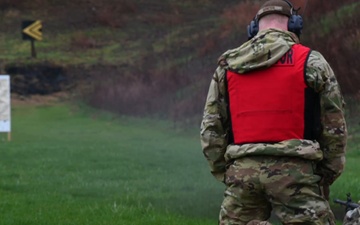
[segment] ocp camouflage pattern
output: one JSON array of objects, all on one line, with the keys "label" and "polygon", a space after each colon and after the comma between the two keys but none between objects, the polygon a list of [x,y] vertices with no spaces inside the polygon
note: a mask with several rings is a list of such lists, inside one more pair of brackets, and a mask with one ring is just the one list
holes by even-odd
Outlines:
[{"label": "ocp camouflage pattern", "polygon": [[360,207],[347,212],[345,216],[343,221],[343,225],[360,225]]},{"label": "ocp camouflage pattern", "polygon": [[222,204],[219,217],[220,225],[244,225],[253,220],[257,220],[261,221],[270,218],[271,211],[278,217],[283,224],[318,224],[320,225],[333,224],[334,216],[330,209],[328,202],[324,198],[318,197],[321,195],[318,183],[322,177],[314,173],[315,162],[298,157],[254,156],[240,158],[234,161],[227,169],[225,179],[226,187],[224,200]]},{"label": "ocp camouflage pattern", "polygon": [[228,69],[245,74],[250,71],[269,67],[279,60],[294,44],[299,43],[298,38],[293,33],[274,29],[270,29],[259,32],[257,36],[242,45],[238,48],[227,51],[219,58],[218,66],[212,78],[206,100],[200,134],[202,150],[209,163],[211,172],[219,181],[223,182],[227,164],[233,160],[244,156],[255,155],[297,156],[318,162],[317,172],[325,177],[329,185],[342,173],[344,168],[347,131],[344,115],[344,101],[335,75],[329,64],[319,52],[312,50],[309,56],[306,69],[306,78],[308,85],[320,94],[322,132],[321,137],[317,140],[287,140],[273,144],[264,144],[258,143],[239,145],[232,145],[229,140],[231,133],[230,119],[227,112],[228,104],[226,96],[225,74]]}]

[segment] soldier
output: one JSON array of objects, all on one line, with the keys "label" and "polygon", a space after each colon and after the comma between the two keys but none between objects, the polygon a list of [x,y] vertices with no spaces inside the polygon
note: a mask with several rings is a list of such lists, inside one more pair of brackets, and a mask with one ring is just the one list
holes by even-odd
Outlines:
[{"label": "soldier", "polygon": [[334,216],[329,206],[328,197],[329,186],[340,176],[344,168],[347,131],[344,116],[344,103],[337,80],[329,64],[320,53],[300,44],[299,39],[302,29],[302,19],[290,2],[283,0],[269,0],[262,5],[255,18],[248,27],[249,40],[239,47],[225,52],[219,59],[217,68],[212,78],[206,101],[200,134],[203,153],[208,161],[213,176],[226,185],[223,202],[220,210],[219,225],[244,225],[252,221],[267,221],[272,211],[283,224],[335,224]]}]

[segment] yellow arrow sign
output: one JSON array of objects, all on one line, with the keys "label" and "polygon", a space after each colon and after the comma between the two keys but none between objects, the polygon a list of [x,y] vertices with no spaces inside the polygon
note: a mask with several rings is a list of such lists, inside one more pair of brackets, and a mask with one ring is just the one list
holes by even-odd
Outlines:
[{"label": "yellow arrow sign", "polygon": [[42,24],[40,20],[37,20],[29,26],[24,29],[23,30],[24,33],[37,40],[40,41],[42,40],[42,34],[41,30],[42,28]]}]

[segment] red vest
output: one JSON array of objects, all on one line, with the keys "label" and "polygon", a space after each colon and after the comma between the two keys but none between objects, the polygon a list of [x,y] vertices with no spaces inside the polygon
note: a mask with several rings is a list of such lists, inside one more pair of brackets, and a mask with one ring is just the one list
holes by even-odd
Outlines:
[{"label": "red vest", "polygon": [[227,70],[227,82],[229,98],[229,106],[232,125],[233,136],[235,144],[268,142],[277,142],[289,139],[305,139],[305,113],[305,98],[307,86],[305,78],[305,68],[310,49],[299,44],[295,44],[278,62],[269,68],[264,70],[253,71],[245,74],[241,74]]}]

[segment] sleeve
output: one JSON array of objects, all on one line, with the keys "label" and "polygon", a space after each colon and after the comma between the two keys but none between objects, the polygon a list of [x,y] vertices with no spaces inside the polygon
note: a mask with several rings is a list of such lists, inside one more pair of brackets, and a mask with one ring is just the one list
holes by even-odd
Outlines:
[{"label": "sleeve", "polygon": [[347,129],[344,113],[344,107],[345,105],[341,90],[334,73],[330,66],[324,58],[319,52],[313,51],[312,52],[307,63],[306,74],[308,83],[318,92],[320,97],[321,115],[322,132],[318,141],[324,154],[323,160],[318,164],[317,171],[320,175],[322,175],[326,183],[331,184],[340,176],[344,169],[347,137]]},{"label": "sleeve", "polygon": [[226,169],[226,162],[224,156],[228,143],[229,123],[227,109],[227,99],[225,79],[225,70],[220,67],[218,67],[215,72],[211,81],[204,109],[203,118],[201,124],[200,139],[203,153],[209,164],[212,175],[219,181],[223,182]]}]

